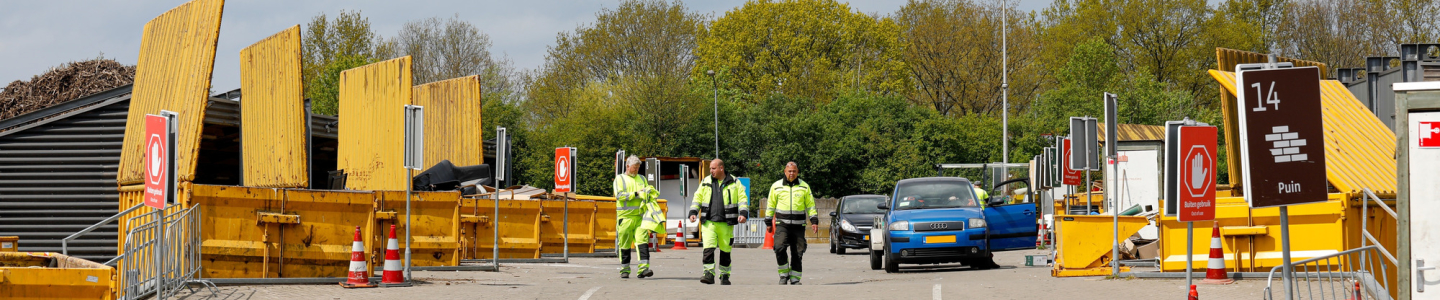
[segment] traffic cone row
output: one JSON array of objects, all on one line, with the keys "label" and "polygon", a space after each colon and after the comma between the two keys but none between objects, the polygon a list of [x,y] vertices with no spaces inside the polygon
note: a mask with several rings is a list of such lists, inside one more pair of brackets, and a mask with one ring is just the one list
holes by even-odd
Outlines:
[{"label": "traffic cone row", "polygon": [[680,228],[679,232],[676,233],[676,237],[674,245],[672,246],[672,250],[689,250],[686,246],[686,242],[684,234],[685,229]]},{"label": "traffic cone row", "polygon": [[349,270],[346,281],[339,284],[345,288],[371,288],[377,287],[369,282],[369,273],[366,266],[364,245],[361,240],[361,234],[360,227],[357,226],[352,247],[352,252]]},{"label": "traffic cone row", "polygon": [[1218,225],[1218,222],[1213,222],[1211,244],[1209,259],[1207,265],[1206,279],[1203,280],[1202,283],[1209,284],[1227,284],[1234,283],[1232,279],[1228,278],[1223,255],[1222,245],[1223,245]]},{"label": "traffic cone row", "polygon": [[410,286],[403,276],[402,263],[399,252],[398,245],[398,241],[396,237],[396,225],[391,225],[385,254],[384,269],[383,267],[381,286],[388,287],[395,287]]}]

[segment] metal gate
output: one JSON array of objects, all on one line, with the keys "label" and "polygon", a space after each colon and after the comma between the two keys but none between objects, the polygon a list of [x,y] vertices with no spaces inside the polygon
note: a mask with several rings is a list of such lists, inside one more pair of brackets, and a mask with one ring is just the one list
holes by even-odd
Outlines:
[{"label": "metal gate", "polygon": [[759,247],[763,242],[767,233],[767,225],[762,218],[749,218],[746,222],[737,224],[733,229],[733,246],[755,247]]},{"label": "metal gate", "polygon": [[199,204],[189,208],[172,211],[162,210],[128,219],[129,228],[121,256],[117,258],[120,272],[119,276],[118,295],[120,299],[139,299],[155,296],[159,299],[165,299],[193,283],[209,287],[215,292],[213,283],[195,278],[200,270],[200,245],[201,229]]}]

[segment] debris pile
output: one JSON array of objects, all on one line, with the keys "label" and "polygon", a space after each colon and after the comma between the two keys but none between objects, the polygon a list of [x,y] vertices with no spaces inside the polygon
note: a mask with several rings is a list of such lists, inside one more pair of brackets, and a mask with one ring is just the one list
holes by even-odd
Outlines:
[{"label": "debris pile", "polygon": [[0,91],[0,119],[6,119],[48,107],[71,100],[130,84],[134,81],[136,67],[132,66],[125,66],[111,59],[99,58],[95,59],[68,63],[52,69],[27,81],[16,80]]}]

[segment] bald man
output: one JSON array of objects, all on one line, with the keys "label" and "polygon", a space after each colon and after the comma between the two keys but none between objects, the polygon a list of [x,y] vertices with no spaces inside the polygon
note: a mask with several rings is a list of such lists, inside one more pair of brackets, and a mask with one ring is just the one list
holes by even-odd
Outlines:
[{"label": "bald man", "polygon": [[807,220],[818,235],[818,215],[810,185],[799,178],[798,165],[794,162],[788,162],[783,171],[784,178],[773,183],[769,192],[765,214],[766,220],[774,223],[774,252],[777,260],[780,285],[800,285],[802,273],[802,257],[807,247],[805,233]]},{"label": "bald man", "polygon": [[[702,236],[703,253],[702,260],[704,272],[700,281],[705,284],[713,284],[718,276],[722,285],[730,285],[731,245],[733,241],[733,225],[745,222],[748,215],[748,197],[742,184],[733,176],[726,174],[723,163],[719,158],[710,162],[710,175],[703,179],[696,191],[688,215],[691,222],[700,221],[700,232]],[[717,247],[720,252],[718,274],[716,274],[715,253]]]}]

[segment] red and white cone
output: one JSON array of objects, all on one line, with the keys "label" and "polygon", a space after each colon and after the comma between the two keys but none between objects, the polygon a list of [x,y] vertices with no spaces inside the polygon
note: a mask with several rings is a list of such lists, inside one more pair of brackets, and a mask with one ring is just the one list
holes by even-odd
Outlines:
[{"label": "red and white cone", "polygon": [[1361,284],[1358,282],[1354,282],[1353,292],[1350,298],[1346,299],[1349,300],[1364,300],[1361,288]]},{"label": "red and white cone", "polygon": [[674,245],[672,246],[672,250],[689,250],[686,246],[686,242],[683,228],[676,233],[676,237]]},{"label": "red and white cone", "polygon": [[1218,222],[1213,222],[1212,230],[1211,247],[1207,267],[1206,278],[1201,282],[1207,284],[1228,284],[1233,283],[1233,280],[1228,278],[1225,265],[1222,247],[1223,243],[1219,232]]},{"label": "red and white cone", "polygon": [[1196,285],[1190,285],[1190,288],[1187,300],[1199,300],[1198,292],[1196,288]]},{"label": "red and white cone", "polygon": [[368,272],[365,259],[365,251],[363,243],[361,240],[361,234],[360,227],[357,226],[352,247],[352,252],[349,270],[346,281],[339,284],[345,288],[372,288],[377,286],[370,283]]},{"label": "red and white cone", "polygon": [[655,232],[650,232],[649,237],[649,248],[653,253],[657,253],[661,252],[658,246],[659,246],[659,241],[657,240]]},{"label": "red and white cone", "polygon": [[403,276],[403,262],[400,257],[398,246],[398,241],[396,237],[395,225],[391,225],[384,260],[384,267],[382,273],[382,279],[380,285],[384,287],[399,287],[410,286]]},{"label": "red and white cone", "polygon": [[1044,224],[1037,224],[1037,235],[1035,243],[1036,248],[1040,248],[1040,247],[1044,246]]}]

